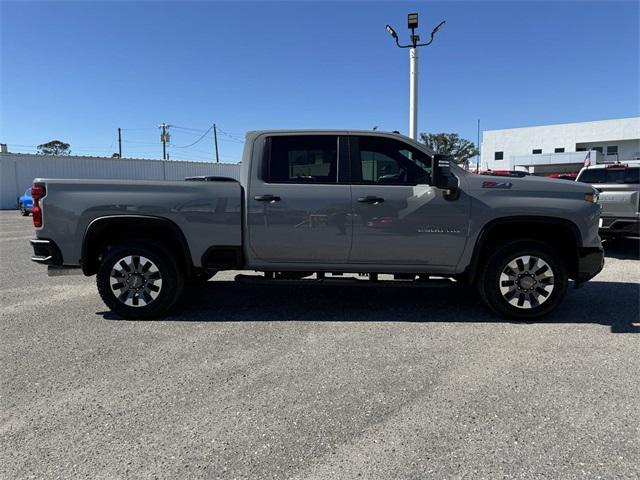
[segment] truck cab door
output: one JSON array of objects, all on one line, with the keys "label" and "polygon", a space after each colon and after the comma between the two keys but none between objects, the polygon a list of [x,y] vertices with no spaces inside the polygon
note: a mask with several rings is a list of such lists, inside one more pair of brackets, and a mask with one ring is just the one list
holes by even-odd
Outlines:
[{"label": "truck cab door", "polygon": [[432,159],[429,154],[399,139],[383,136],[359,135],[350,137],[352,168],[352,201],[354,229],[353,242],[349,263],[356,263],[388,265],[420,268],[425,266],[454,267],[458,262],[466,244],[470,211],[470,199],[462,191],[454,197],[446,195],[445,191],[431,186]]},{"label": "truck cab door", "polygon": [[323,134],[274,134],[256,140],[258,159],[252,164],[249,189],[247,196],[247,227],[250,265],[265,268],[270,264],[274,269],[276,264],[290,264],[345,263],[348,258],[352,235],[351,214],[351,189],[346,175],[349,165],[346,136]]}]

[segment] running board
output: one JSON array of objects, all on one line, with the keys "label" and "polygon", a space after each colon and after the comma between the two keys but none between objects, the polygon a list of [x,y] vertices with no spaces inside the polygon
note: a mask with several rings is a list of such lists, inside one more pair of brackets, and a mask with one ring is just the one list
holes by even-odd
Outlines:
[{"label": "running board", "polygon": [[298,279],[294,280],[266,278],[260,275],[252,275],[240,274],[235,276],[235,281],[239,283],[253,285],[274,285],[289,286],[312,285],[341,286],[358,286],[381,287],[409,287],[420,288],[449,287],[457,284],[454,280],[446,278],[441,278],[429,280],[416,280],[412,281],[400,280],[374,280],[353,278],[349,277],[335,278],[307,279]]},{"label": "running board", "polygon": [[79,275],[83,273],[80,267],[64,266],[55,266],[49,265],[47,271],[47,276],[58,276],[75,275]]}]

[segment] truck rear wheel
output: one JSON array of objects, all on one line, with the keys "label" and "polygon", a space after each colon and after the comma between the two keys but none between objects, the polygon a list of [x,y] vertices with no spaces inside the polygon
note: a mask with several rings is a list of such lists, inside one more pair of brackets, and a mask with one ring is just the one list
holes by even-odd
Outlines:
[{"label": "truck rear wheel", "polygon": [[164,316],[178,299],[182,291],[184,283],[184,274],[170,254],[161,247],[141,242],[119,244],[107,252],[97,272],[97,288],[104,303],[114,312],[123,318],[132,319],[149,319]]},{"label": "truck rear wheel", "polygon": [[478,290],[483,301],[495,312],[505,317],[523,320],[539,318],[549,313],[559,305],[566,293],[568,281],[566,265],[555,251],[542,242],[528,241],[515,241],[503,245],[490,255],[485,264],[478,279]]}]

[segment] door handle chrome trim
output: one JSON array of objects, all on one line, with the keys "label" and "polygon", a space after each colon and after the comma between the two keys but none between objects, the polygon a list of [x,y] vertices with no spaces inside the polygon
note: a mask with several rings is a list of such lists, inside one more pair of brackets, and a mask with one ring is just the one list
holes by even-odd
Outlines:
[{"label": "door handle chrome trim", "polygon": [[281,200],[280,196],[276,196],[269,194],[265,195],[258,195],[254,197],[254,200],[262,202],[267,202],[271,203],[276,202]]},{"label": "door handle chrome trim", "polygon": [[373,196],[368,196],[364,197],[360,197],[356,200],[360,203],[364,203],[373,204],[375,205],[384,202],[384,198]]}]

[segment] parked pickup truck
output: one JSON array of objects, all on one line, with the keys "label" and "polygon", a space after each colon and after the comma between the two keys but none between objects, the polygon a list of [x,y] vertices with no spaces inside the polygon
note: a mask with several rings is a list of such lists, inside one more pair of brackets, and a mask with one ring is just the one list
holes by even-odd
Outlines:
[{"label": "parked pickup truck", "polygon": [[609,238],[619,236],[640,236],[640,162],[636,161],[622,163],[598,164],[583,168],[577,177],[577,181],[590,184],[599,191],[599,202],[602,206],[600,232],[601,236]]},{"label": "parked pickup truck", "polygon": [[[239,181],[139,181],[36,179],[33,186],[35,238],[33,261],[48,265],[52,274],[79,267],[86,276],[96,275],[98,291],[108,307],[124,318],[149,318],[164,315],[176,302],[184,286],[206,280],[220,270],[254,270],[253,281],[264,284],[297,281],[325,283],[343,281],[389,283],[427,285],[431,280],[444,278],[476,286],[483,301],[500,315],[527,320],[547,314],[563,300],[570,278],[579,286],[601,271],[604,257],[598,232],[600,209],[595,188],[580,183],[529,176],[518,178],[474,175],[456,167],[446,158],[399,134],[367,131],[255,131],[247,134]],[[341,277],[346,273],[358,273],[359,277]]]}]

